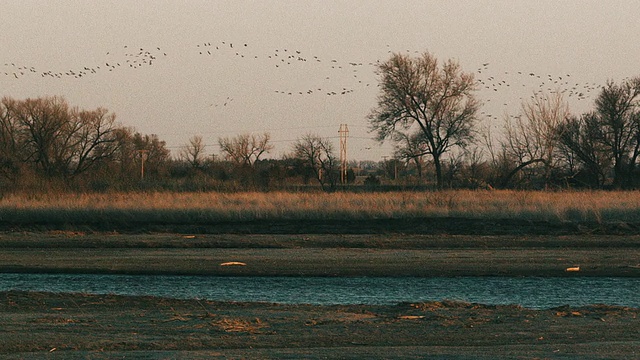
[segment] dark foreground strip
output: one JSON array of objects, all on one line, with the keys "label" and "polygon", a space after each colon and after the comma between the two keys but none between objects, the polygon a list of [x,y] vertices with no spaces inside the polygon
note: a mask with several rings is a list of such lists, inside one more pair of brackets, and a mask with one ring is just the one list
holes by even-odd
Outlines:
[{"label": "dark foreground strip", "polygon": [[344,220],[340,219],[308,220],[269,220],[189,222],[144,221],[113,218],[101,218],[101,219],[77,221],[72,220],[28,222],[7,220],[0,221],[0,231],[37,231],[60,230],[97,231],[115,231],[123,233],[164,232],[206,234],[399,234],[422,234],[479,235],[556,235],[589,234],[640,235],[640,224],[626,223],[590,223],[535,221],[515,219],[427,218],[395,219],[364,219]]}]

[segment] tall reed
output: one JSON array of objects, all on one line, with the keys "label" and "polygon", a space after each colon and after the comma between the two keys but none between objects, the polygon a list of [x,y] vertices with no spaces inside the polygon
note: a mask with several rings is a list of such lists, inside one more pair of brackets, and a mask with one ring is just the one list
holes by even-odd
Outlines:
[{"label": "tall reed", "polygon": [[138,221],[169,221],[176,222],[200,220],[309,219],[365,219],[386,218],[455,217],[496,219],[500,218],[555,221],[640,222],[640,192],[630,191],[573,191],[561,192],[452,190],[435,192],[333,193],[250,192],[236,193],[179,193],[157,192],[91,194],[14,194],[6,195],[0,199],[0,220],[7,221],[18,219],[25,221],[69,220],[92,219],[111,216],[126,217]]}]

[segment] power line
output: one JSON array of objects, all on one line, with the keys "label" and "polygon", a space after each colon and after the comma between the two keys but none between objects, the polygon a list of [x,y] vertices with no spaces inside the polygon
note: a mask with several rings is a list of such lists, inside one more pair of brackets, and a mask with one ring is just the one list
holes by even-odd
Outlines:
[{"label": "power line", "polygon": [[[324,125],[322,126],[315,126],[293,127],[276,128],[266,129],[258,129],[244,132],[247,133],[251,133],[279,131],[294,130],[310,129],[321,128],[334,128],[336,125]],[[228,131],[207,131],[197,133],[200,135],[209,135],[237,133],[237,130],[230,130]],[[187,133],[180,133],[174,132],[170,133],[167,132],[155,133],[153,134],[160,135],[190,135]]]}]

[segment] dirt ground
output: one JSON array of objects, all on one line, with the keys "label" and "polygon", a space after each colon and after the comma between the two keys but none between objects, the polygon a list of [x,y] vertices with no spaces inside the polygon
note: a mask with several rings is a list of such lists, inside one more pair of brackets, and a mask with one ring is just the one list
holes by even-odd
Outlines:
[{"label": "dirt ground", "polygon": [[529,310],[514,306],[493,306],[448,302],[401,304],[393,306],[325,306],[242,303],[226,303],[192,300],[173,300],[148,297],[133,297],[6,292],[0,294],[0,316],[2,343],[0,353],[1,358],[75,358],[102,359],[125,358],[302,358],[314,359],[335,358],[435,358],[449,359],[476,358],[482,359],[519,358],[631,359],[640,357],[640,330],[639,309],[601,306],[574,308],[565,307],[547,310]]},{"label": "dirt ground", "polygon": [[[179,234],[112,234],[52,231],[44,233],[0,233],[0,272],[165,274],[236,276],[474,276],[640,276],[640,236],[600,235],[531,236],[411,235],[394,234],[344,235],[322,234],[297,235]],[[220,266],[221,262],[242,262],[247,266]],[[568,272],[567,269],[577,267],[579,272]]]},{"label": "dirt ground", "polygon": [[[325,306],[217,302],[103,295],[0,292],[0,359],[60,358],[110,359],[115,358],[163,359],[182,358],[291,358],[321,359],[328,358],[539,359],[544,358],[579,359],[640,359],[640,309],[598,305],[576,308],[566,307],[544,310],[532,310],[514,306],[492,306],[451,302],[439,302],[382,306],[357,305]],[[315,234],[142,234],[86,233],[76,231],[0,232],[0,272],[164,273],[169,274],[298,276],[305,275],[336,276],[371,275],[384,276],[640,276],[640,236],[579,234],[557,235],[525,235]],[[229,261],[243,262],[245,266],[220,266]]]}]

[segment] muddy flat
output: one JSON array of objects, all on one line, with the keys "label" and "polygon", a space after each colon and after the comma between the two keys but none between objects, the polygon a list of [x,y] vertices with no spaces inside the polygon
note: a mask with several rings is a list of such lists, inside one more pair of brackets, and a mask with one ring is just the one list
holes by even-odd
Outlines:
[{"label": "muddy flat", "polygon": [[437,302],[375,306],[361,305],[339,306],[288,305],[253,303],[224,303],[199,300],[180,300],[106,295],[58,294],[7,292],[0,294],[0,321],[2,325],[2,342],[0,358],[86,358],[93,359],[130,358],[307,358],[312,359],[335,358],[414,358],[473,359],[520,358],[630,359],[638,356],[640,327],[639,310],[612,306],[566,307],[544,310],[529,310],[514,306],[494,306],[449,302]]},{"label": "muddy flat", "polygon": [[[290,235],[145,234],[139,235],[52,232],[48,233],[11,233],[0,236],[0,272],[163,274],[236,276],[473,276],[640,276],[640,236],[582,235],[558,236],[545,236],[393,235],[334,235],[330,234]],[[223,263],[236,261],[247,266],[219,266]],[[572,269],[579,268],[579,272],[568,272]]]}]

